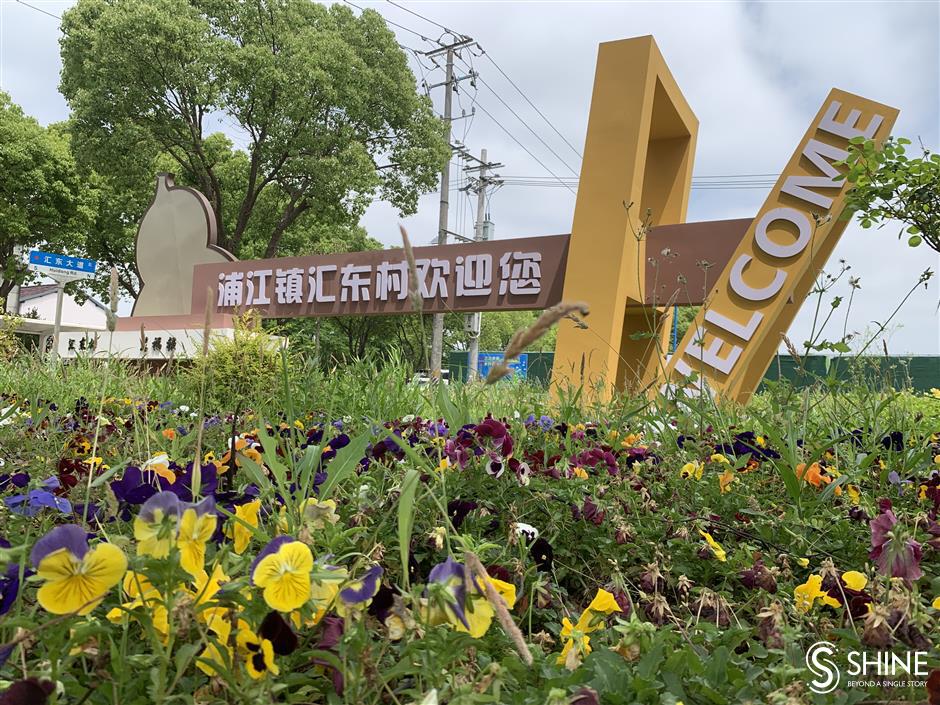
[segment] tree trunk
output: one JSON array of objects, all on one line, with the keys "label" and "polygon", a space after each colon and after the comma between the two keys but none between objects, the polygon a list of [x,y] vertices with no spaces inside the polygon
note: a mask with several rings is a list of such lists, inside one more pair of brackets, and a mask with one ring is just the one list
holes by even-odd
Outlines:
[{"label": "tree trunk", "polygon": [[304,212],[310,208],[310,203],[304,200],[297,202],[297,197],[294,197],[285,209],[273,231],[265,252],[265,258],[271,258],[276,256],[282,236],[288,227]]}]

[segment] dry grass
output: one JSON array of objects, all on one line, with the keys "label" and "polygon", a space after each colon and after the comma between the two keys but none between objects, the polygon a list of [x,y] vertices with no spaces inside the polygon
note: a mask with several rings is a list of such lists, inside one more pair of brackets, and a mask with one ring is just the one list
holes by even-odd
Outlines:
[{"label": "dry grass", "polygon": [[508,362],[518,357],[524,350],[543,336],[561,319],[578,314],[582,317],[587,316],[589,312],[588,304],[581,302],[562,302],[552,307],[546,309],[530,327],[517,331],[513,336],[504,352],[502,361],[496,365],[492,367],[485,381],[486,384],[492,384],[510,373]]}]

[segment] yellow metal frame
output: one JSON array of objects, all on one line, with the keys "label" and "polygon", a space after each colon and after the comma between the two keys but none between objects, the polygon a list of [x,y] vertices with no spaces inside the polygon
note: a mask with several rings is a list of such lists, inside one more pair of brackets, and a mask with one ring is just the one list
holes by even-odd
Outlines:
[{"label": "yellow metal frame", "polygon": [[848,140],[857,136],[873,139],[878,146],[888,137],[899,113],[897,109],[833,88],[720,277],[698,315],[650,391],[655,395],[667,381],[682,385],[683,380],[697,373],[697,381],[690,389],[706,388],[713,395],[746,403],[758,387],[785,334],[848,223],[842,216],[849,184],[832,178],[845,168],[836,165],[847,156]]},{"label": "yellow metal frame", "polygon": [[670,311],[645,305],[646,241],[637,235],[649,213],[650,225],[684,223],[688,204],[698,123],[651,35],[600,44],[590,114],[571,236],[563,298],[567,301],[585,301],[591,309],[587,330],[564,321],[559,330],[552,374],[555,385],[594,388],[601,382],[606,397],[616,388],[639,389],[658,370],[669,334]]}]

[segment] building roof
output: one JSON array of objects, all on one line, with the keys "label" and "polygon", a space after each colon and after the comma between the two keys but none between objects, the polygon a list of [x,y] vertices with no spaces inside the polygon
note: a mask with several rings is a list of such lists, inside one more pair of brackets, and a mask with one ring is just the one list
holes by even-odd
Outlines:
[{"label": "building roof", "polygon": [[19,294],[19,299],[21,303],[32,299],[39,298],[51,293],[55,293],[57,288],[57,284],[43,284],[45,285],[21,286]]},{"label": "building roof", "polygon": [[[57,289],[58,284],[43,284],[39,285],[20,286],[19,300],[21,308],[25,302],[43,297],[50,294],[55,294]],[[86,300],[103,311],[107,311],[108,307],[94,297],[88,296]],[[66,294],[67,298],[70,295]]]}]

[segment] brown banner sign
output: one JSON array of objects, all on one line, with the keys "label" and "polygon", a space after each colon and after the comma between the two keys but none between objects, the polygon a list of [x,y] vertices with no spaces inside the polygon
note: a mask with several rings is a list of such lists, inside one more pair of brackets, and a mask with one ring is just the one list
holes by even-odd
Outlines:
[{"label": "brown banner sign", "polygon": [[[414,311],[409,295],[410,269],[403,250],[399,249],[199,265],[194,268],[192,312],[205,310],[207,291],[213,291],[212,310],[226,314],[251,309],[266,317],[280,318],[318,316],[402,314]],[[561,300],[569,239],[567,235],[552,236],[440,246],[413,248],[424,313],[545,309]]]}]

